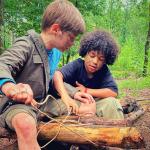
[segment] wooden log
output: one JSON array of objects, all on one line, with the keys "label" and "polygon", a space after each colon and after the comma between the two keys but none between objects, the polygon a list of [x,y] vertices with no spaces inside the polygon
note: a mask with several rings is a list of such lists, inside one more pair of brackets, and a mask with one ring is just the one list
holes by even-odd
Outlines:
[{"label": "wooden log", "polygon": [[16,138],[16,136],[14,132],[10,130],[8,130],[4,128],[0,127],[0,138]]},{"label": "wooden log", "polygon": [[120,120],[118,119],[105,119],[101,117],[93,116],[92,117],[86,116],[68,116],[66,119],[66,116],[57,117],[56,119],[58,119],[55,121],[61,121],[66,120],[64,121],[69,123],[70,122],[76,121],[73,123],[78,123],[91,124],[96,125],[111,126],[131,126],[138,118],[144,114],[146,110],[144,109],[139,109],[139,110],[133,113],[128,117],[124,119]]},{"label": "wooden log", "polygon": [[0,150],[18,150],[17,141],[16,139],[0,138]]},{"label": "wooden log", "polygon": [[[138,117],[144,113],[142,109],[140,112],[140,110],[133,114],[129,117],[123,120],[107,120],[102,118],[94,117],[88,117],[68,116],[66,120],[66,116],[55,119],[55,123],[49,123],[48,126],[42,127],[44,123],[40,123],[39,128],[43,130],[40,133],[40,138],[43,139],[48,140],[52,139],[57,133],[59,125],[60,126],[58,122],[63,122],[65,118],[65,126],[60,127],[60,132],[57,138],[56,137],[56,141],[62,141],[71,143],[86,144],[92,144],[99,147],[100,146],[114,146],[123,148],[124,147],[128,147],[128,143],[130,148],[134,147],[138,147],[139,149],[139,143],[142,143],[141,146],[143,145],[143,140],[140,136],[140,134],[134,129],[136,128],[122,128],[128,126],[126,125],[131,125]],[[15,133],[7,130],[3,128],[0,128],[0,138],[2,138],[15,139],[16,137]],[[133,137],[135,135],[136,140],[134,142]],[[11,144],[8,139],[8,145]],[[71,137],[75,137],[70,141]],[[79,135],[80,131],[83,134]],[[66,138],[64,138],[64,133],[66,136]],[[113,142],[109,142],[111,141],[111,138]],[[71,128],[71,132],[69,129]],[[131,137],[131,133],[133,134]],[[81,137],[81,139],[79,138],[77,137]],[[75,133],[73,132],[72,131],[75,131]],[[128,130],[131,129],[130,131]],[[93,133],[94,130],[94,135]],[[106,137],[105,136],[106,133]]]},{"label": "wooden log", "polygon": [[15,133],[9,130],[7,130],[4,128],[0,127],[0,150],[5,150],[3,149],[8,150],[17,150],[18,149],[16,135]]},{"label": "wooden log", "polygon": [[48,140],[46,141],[53,139],[57,134],[57,136],[55,139],[55,141],[59,141],[63,142],[81,144],[92,144],[97,147],[106,146],[116,147],[125,148],[142,148],[144,147],[144,143],[143,139],[138,131],[133,127],[101,127],[96,125],[94,126],[86,126],[70,124],[61,125],[57,123],[48,123],[47,125],[41,124],[40,123],[39,128],[41,131],[39,134],[38,138],[41,140],[41,139]]}]

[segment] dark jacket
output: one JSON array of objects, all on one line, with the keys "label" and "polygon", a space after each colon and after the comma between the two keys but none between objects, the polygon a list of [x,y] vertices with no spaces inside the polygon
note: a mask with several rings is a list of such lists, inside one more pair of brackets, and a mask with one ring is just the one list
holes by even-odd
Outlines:
[{"label": "dark jacket", "polygon": [[[12,47],[5,51],[0,57],[0,78],[9,78],[13,79],[16,83],[22,83],[29,84],[31,87],[33,91],[35,100],[39,101],[45,97],[48,91],[49,87],[49,83],[50,79],[49,74],[49,68],[47,52],[43,42],[39,34],[35,33],[34,30],[27,31],[27,35],[17,39],[12,46]],[[8,100],[5,96],[4,97],[0,102],[0,113],[3,108],[3,107]]]}]

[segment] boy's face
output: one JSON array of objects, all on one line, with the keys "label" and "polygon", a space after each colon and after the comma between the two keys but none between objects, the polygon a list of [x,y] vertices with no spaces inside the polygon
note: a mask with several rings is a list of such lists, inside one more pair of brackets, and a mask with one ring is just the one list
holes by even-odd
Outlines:
[{"label": "boy's face", "polygon": [[60,48],[59,49],[63,52],[69,49],[74,43],[76,37],[73,33],[69,32],[62,32],[62,34],[59,38],[58,41],[59,39],[59,46]]},{"label": "boy's face", "polygon": [[47,32],[47,35],[49,43],[48,42],[47,46],[48,44],[47,49],[50,49],[54,47],[59,49],[59,50],[63,52],[70,48],[74,43],[74,41],[76,37],[77,36],[72,33],[68,31],[62,31],[60,28],[59,24],[54,24],[48,28],[46,32]]},{"label": "boy's face", "polygon": [[105,59],[103,54],[99,53],[97,52],[99,51],[95,51],[91,50],[91,51],[87,53],[84,59],[84,62],[86,70],[88,74],[92,74],[99,70],[103,65],[105,63]]}]

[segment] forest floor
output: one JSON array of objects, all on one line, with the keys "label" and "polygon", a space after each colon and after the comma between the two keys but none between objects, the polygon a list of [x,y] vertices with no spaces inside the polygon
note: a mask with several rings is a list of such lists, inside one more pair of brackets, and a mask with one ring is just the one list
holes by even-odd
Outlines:
[{"label": "forest floor", "polygon": [[121,98],[124,100],[134,100],[138,101],[142,103],[142,101],[145,102],[143,101],[148,102],[149,101],[150,103],[150,88],[144,88],[146,89],[137,90],[127,89],[123,89],[123,91],[125,94],[126,95]]},{"label": "forest floor", "polygon": [[145,143],[145,149],[143,150],[150,150],[150,137],[149,139],[150,135],[150,107],[149,109],[150,103],[150,88],[144,88],[146,89],[136,90],[137,91],[133,90],[125,89],[122,91],[125,92],[125,96],[121,99],[126,102],[126,101],[130,102],[128,101],[138,101],[136,102],[142,106],[142,107],[146,106],[148,108],[146,112],[132,125],[136,127],[137,127],[141,134],[144,139]]}]

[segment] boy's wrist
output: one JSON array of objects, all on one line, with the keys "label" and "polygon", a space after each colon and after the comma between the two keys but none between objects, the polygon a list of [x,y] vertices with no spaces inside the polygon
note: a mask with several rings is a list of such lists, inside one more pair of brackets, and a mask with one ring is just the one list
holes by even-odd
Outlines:
[{"label": "boy's wrist", "polygon": [[74,98],[74,96],[79,90],[76,88],[72,86],[71,85],[64,82],[64,85],[66,89],[69,96],[73,98]]},{"label": "boy's wrist", "polygon": [[14,80],[7,78],[3,78],[5,79],[0,79],[0,94],[5,95],[5,94],[2,89],[2,87],[8,83],[12,84],[16,84]]},{"label": "boy's wrist", "polygon": [[11,82],[7,82],[2,85],[1,90],[3,94],[8,95],[5,93],[10,92],[8,91],[16,85],[16,84],[10,81]]},{"label": "boy's wrist", "polygon": [[84,92],[87,93],[88,93],[87,90],[88,92],[88,88],[85,87]]}]

